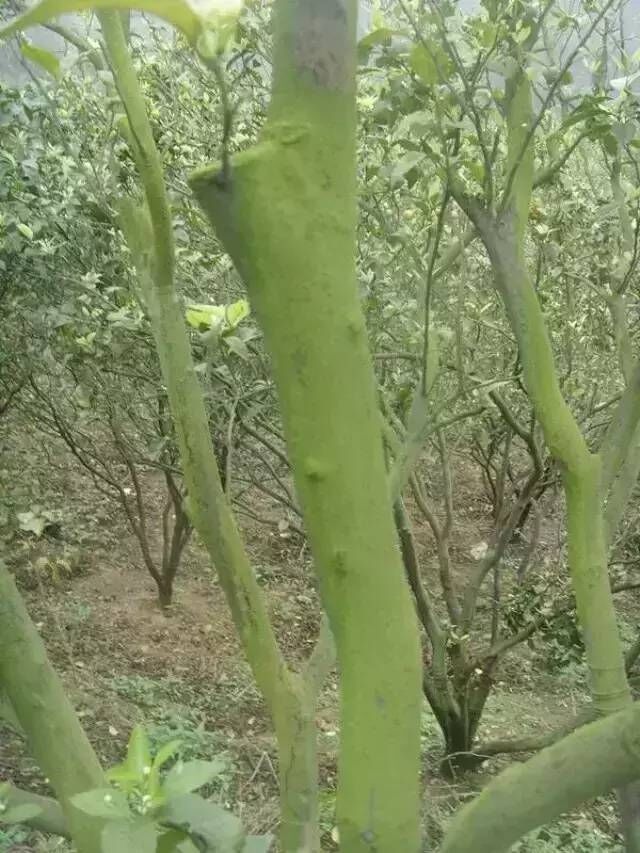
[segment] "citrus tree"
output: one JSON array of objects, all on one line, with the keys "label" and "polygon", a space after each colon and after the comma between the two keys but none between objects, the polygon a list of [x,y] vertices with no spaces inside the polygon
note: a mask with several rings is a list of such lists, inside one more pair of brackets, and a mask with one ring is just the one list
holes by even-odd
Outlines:
[{"label": "citrus tree", "polygon": [[[455,200],[472,225],[459,239],[453,257],[478,233],[487,249],[523,365],[523,382],[545,439],[565,481],[569,519],[569,561],[599,710],[617,713],[577,732],[500,777],[455,818],[442,847],[443,851],[505,851],[522,833],[575,804],[637,778],[637,710],[630,706],[607,571],[599,454],[591,452],[561,392],[538,299],[529,276],[525,237],[533,183],[534,143],[542,119],[531,112],[528,64],[550,7],[491,9],[471,29],[472,47],[482,46],[478,61],[448,39],[456,17],[447,9],[409,9],[412,66],[429,122],[412,162],[433,161],[440,197],[434,242],[427,256],[420,371],[400,441],[382,418],[357,278],[356,154],[356,2],[280,0],[273,5],[271,92],[265,120],[253,145],[232,154],[227,129],[233,118],[224,58],[235,22],[225,15],[200,13],[191,2],[139,2],[136,7],[162,15],[185,35],[218,85],[224,122],[218,163],[196,170],[189,183],[243,281],[269,356],[287,450],[327,618],[314,652],[302,671],[293,671],[284,660],[222,483],[199,373],[176,285],[176,243],[164,163],[118,11],[130,3],[44,0],[4,30],[5,36],[61,12],[97,8],[114,89],[113,118],[135,163],[139,184],[118,201],[118,220],[135,268],[139,293],[154,339],[174,425],[192,521],[214,562],[249,663],[271,714],[278,743],[282,810],[281,845],[284,851],[319,850],[314,706],[335,645],[340,678],[341,741],[337,804],[341,848],[347,851],[416,851],[420,848],[419,735],[422,670],[417,623],[396,535],[403,522],[401,496],[420,454],[430,422],[435,349],[430,320],[432,287],[450,200]],[[113,830],[103,831],[104,812],[78,809],[77,793],[102,787],[102,772],[52,671],[10,579],[2,573],[0,680],[38,759],[53,784],[80,851],[97,851]],[[635,436],[637,399],[630,382],[606,434],[604,455],[614,482]],[[507,61],[504,87],[483,115],[501,129],[490,148],[467,75],[484,71],[489,50]],[[495,547],[476,570],[478,583],[495,567]],[[461,629],[473,613],[475,599],[467,594],[461,604]],[[441,627],[434,619],[430,640],[448,646]],[[447,695],[446,664],[433,684]],[[587,34],[601,21],[606,9],[592,12]],[[453,639],[460,655],[466,655],[466,633]],[[553,171],[564,163],[571,142],[552,163]],[[384,43],[393,32],[372,39]]]}]

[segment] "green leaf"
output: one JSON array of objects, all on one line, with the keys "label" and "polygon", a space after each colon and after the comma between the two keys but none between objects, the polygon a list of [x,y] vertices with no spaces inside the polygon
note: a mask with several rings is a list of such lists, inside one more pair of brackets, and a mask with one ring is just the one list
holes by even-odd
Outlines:
[{"label": "green leaf", "polygon": [[218,853],[234,853],[241,848],[245,837],[240,820],[217,804],[211,803],[193,793],[169,800],[159,820],[171,826],[183,829],[206,843],[207,847]]},{"label": "green leaf", "polygon": [[250,361],[252,355],[243,340],[238,337],[230,334],[223,339],[229,349],[243,360],[246,361]]},{"label": "green leaf", "polygon": [[472,23],[478,31],[479,40],[483,47],[488,48],[492,46],[496,38],[498,31],[496,24],[490,21],[486,21],[478,19]]},{"label": "green leaf", "polygon": [[432,57],[422,44],[419,44],[414,46],[410,53],[409,62],[412,69],[425,84],[430,86],[436,84],[439,78],[437,67]]},{"label": "green leaf", "polygon": [[634,80],[640,76],[640,71],[634,73],[624,77],[616,78],[610,80],[610,86],[617,91],[621,91],[630,87]]},{"label": "green leaf", "polygon": [[194,45],[203,29],[203,18],[195,12],[187,0],[41,0],[41,2],[8,23],[4,28],[0,29],[0,40],[5,39],[34,25],[45,23],[59,15],[97,9],[132,9],[157,15],[184,33],[191,43]]},{"label": "green leaf", "polygon": [[156,842],[158,831],[154,823],[144,819],[113,821],[108,823],[104,828],[102,834],[102,853],[140,853],[156,853]]},{"label": "green leaf", "polygon": [[523,26],[519,29],[513,33],[513,38],[518,44],[522,44],[528,37],[530,35],[531,29],[529,26]]},{"label": "green leaf", "polygon": [[366,50],[378,45],[390,43],[394,35],[401,34],[401,32],[387,27],[380,27],[365,35],[358,43],[358,47]]},{"label": "green leaf", "polygon": [[175,853],[175,851],[181,849],[179,845],[185,842],[189,838],[183,830],[171,829],[166,829],[159,826],[159,833],[157,839],[156,853]]},{"label": "green leaf", "polygon": [[34,804],[26,804],[16,805],[3,812],[0,811],[0,824],[10,824],[25,823],[42,813],[42,808]]},{"label": "green leaf", "polygon": [[33,240],[34,234],[32,230],[29,226],[24,223],[18,223],[16,227],[19,232],[25,237],[29,240]]},{"label": "green leaf", "polygon": [[105,774],[107,781],[108,781],[127,793],[131,793],[139,787],[139,777],[126,763],[122,763],[109,769]]},{"label": "green leaf", "polygon": [[434,133],[437,127],[432,113],[427,111],[417,111],[407,115],[402,120],[398,132],[399,136],[405,128],[407,133],[421,138],[430,133]]},{"label": "green leaf", "polygon": [[60,78],[60,62],[54,53],[43,48],[37,46],[27,41],[22,41],[20,45],[20,49],[23,56],[28,60],[39,66],[56,79]]},{"label": "green leaf", "polygon": [[450,59],[441,47],[435,43],[424,42],[414,45],[409,55],[409,64],[416,75],[428,86],[446,82],[453,72],[453,67]]},{"label": "green leaf", "polygon": [[608,120],[607,115],[602,107],[606,99],[602,96],[597,96],[589,95],[584,97],[575,109],[566,118],[561,125],[561,129],[565,129],[577,123],[590,119]]},{"label": "green leaf", "polygon": [[70,799],[75,807],[91,816],[107,819],[126,819],[131,815],[126,795],[122,792],[111,788],[93,789],[74,796]]},{"label": "green leaf", "polygon": [[163,784],[163,792],[168,797],[173,797],[195,791],[208,783],[218,776],[224,768],[221,762],[215,761],[192,760],[188,762],[178,762],[168,773]]},{"label": "green leaf", "polygon": [[141,783],[144,781],[145,777],[149,775],[151,767],[151,756],[148,736],[144,728],[137,724],[132,731],[128,745],[125,764],[137,777]]},{"label": "green leaf", "polygon": [[156,853],[199,853],[198,849],[190,839],[185,831],[173,829],[167,830],[160,828],[161,834],[158,836]]},{"label": "green leaf", "polygon": [[160,748],[153,761],[147,778],[146,791],[155,807],[165,801],[166,795],[160,779],[160,770],[164,764],[174,756],[180,747],[182,741],[175,739],[165,744]]},{"label": "green leaf", "polygon": [[637,129],[636,123],[633,121],[628,121],[626,122],[615,122],[612,126],[612,131],[615,137],[620,144],[621,145],[625,145],[632,141],[636,137]]},{"label": "green leaf", "polygon": [[186,319],[191,326],[200,330],[216,329],[222,332],[234,330],[243,319],[250,315],[250,307],[247,300],[240,300],[228,305],[191,304],[187,306]]},{"label": "green leaf", "polygon": [[157,770],[158,770],[177,753],[180,748],[182,741],[178,739],[174,739],[162,745],[158,750],[153,760],[152,767]]},{"label": "green leaf", "polygon": [[389,176],[392,184],[396,185],[401,182],[406,174],[425,160],[427,156],[423,153],[418,151],[408,151],[397,160],[391,167]]}]

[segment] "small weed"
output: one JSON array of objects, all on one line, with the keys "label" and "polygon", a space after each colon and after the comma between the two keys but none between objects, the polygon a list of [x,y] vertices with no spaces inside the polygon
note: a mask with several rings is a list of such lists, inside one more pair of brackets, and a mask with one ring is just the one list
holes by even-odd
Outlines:
[{"label": "small weed", "polygon": [[93,610],[90,606],[79,601],[71,600],[65,607],[62,620],[67,627],[72,628],[78,628],[85,624],[90,618]]},{"label": "small weed", "polygon": [[63,839],[51,837],[47,838],[43,837],[35,843],[34,849],[34,853],[72,853],[73,849],[67,841]]},{"label": "small weed", "polygon": [[153,751],[170,740],[178,739],[181,743],[177,756],[185,762],[195,759],[210,760],[215,758],[225,763],[225,769],[206,790],[206,796],[214,795],[227,799],[236,771],[235,764],[221,735],[205,727],[208,699],[178,680],[171,678],[153,679],[142,676],[122,676],[111,679],[111,686],[117,694],[133,703],[143,710],[145,723]]},{"label": "small weed", "polygon": [[623,853],[623,847],[610,839],[601,832],[595,828],[578,827],[570,821],[564,821],[533,831],[513,847],[514,853],[556,853],[556,851],[566,851],[566,853]]},{"label": "small weed", "polygon": [[10,851],[15,845],[25,843],[29,833],[19,826],[12,826],[10,827],[0,828],[0,853],[5,853],[5,851]]},{"label": "small weed", "polygon": [[149,736],[153,747],[156,748],[170,740],[177,739],[181,740],[180,756],[185,762],[196,758],[203,759],[209,759],[220,751],[222,746],[220,738],[216,733],[206,730],[203,720],[198,720],[196,716],[183,712],[162,709],[153,715],[154,719],[153,724],[149,728]]},{"label": "small weed", "polygon": [[115,693],[142,708],[153,710],[159,706],[170,706],[187,707],[192,710],[205,710],[205,703],[203,696],[178,679],[170,677],[155,679],[144,676],[116,676],[111,679],[110,684]]},{"label": "small weed", "polygon": [[157,749],[160,745],[174,739],[182,741],[176,757],[186,762],[196,759],[209,760],[216,759],[224,765],[219,775],[202,790],[203,796],[216,798],[226,801],[232,800],[231,792],[236,774],[236,767],[232,756],[226,749],[226,745],[217,733],[206,730],[203,721],[196,722],[193,717],[171,712],[164,711],[156,716],[156,721],[149,725],[149,739],[153,749]]}]

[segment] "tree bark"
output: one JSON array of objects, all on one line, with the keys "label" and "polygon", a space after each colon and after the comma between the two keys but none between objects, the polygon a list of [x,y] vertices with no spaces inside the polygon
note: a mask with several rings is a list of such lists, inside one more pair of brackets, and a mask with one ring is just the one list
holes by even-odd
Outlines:
[{"label": "tree bark", "polygon": [[[264,697],[275,726],[281,760],[281,797],[286,817],[281,827],[284,853],[298,853],[297,836],[291,829],[289,817],[300,813],[302,799],[306,804],[306,815],[317,815],[317,781],[311,781],[311,774],[318,774],[310,765],[315,748],[315,731],[309,723],[303,736],[295,737],[300,715],[309,711],[297,705],[301,698],[296,676],[289,671],[279,648],[261,591],[222,486],[202,393],[194,365],[181,307],[176,295],[173,271],[174,260],[171,218],[160,160],[156,149],[143,98],[125,42],[119,17],[116,12],[100,12],[99,17],[117,84],[135,140],[136,161],[144,184],[147,207],[122,206],[121,223],[135,260],[146,307],[149,314],[177,436],[188,497],[189,515],[217,570],[237,631],[258,686]],[[148,246],[155,246],[153,262],[149,263]],[[286,775],[289,765],[306,768]],[[319,851],[317,845],[306,848],[312,853]],[[303,793],[293,786],[303,785]]]},{"label": "tree bark", "polygon": [[299,678],[297,686],[295,701],[290,703],[289,712],[281,714],[282,722],[277,727],[281,814],[281,828],[280,839],[284,851],[320,851],[319,827],[317,733],[315,719],[315,698]]},{"label": "tree bark", "polygon": [[71,835],[80,853],[101,853],[101,822],[75,809],[70,802],[71,797],[84,791],[104,786],[104,776],[98,760],[81,726],[58,677],[51,666],[41,639],[29,616],[22,599],[8,570],[0,562],[0,684],[6,692],[34,756],[44,775],[49,779],[59,801]]},{"label": "tree bark", "polygon": [[351,853],[417,851],[419,846],[419,732],[421,669],[417,625],[398,550],[386,479],[373,372],[356,280],[355,28],[357,7],[355,0],[281,0],[275,5],[273,91],[267,124],[257,146],[232,158],[228,172],[216,165],[197,172],[191,180],[192,187],[243,278],[270,353],[297,490],[337,650],[341,679],[341,743],[337,804],[341,845]]},{"label": "tree bark", "polygon": [[563,813],[618,786],[627,786],[640,777],[640,705],[586,725],[524,763],[504,771],[484,788],[480,795],[454,816],[441,849],[441,853],[505,853],[517,839],[535,827],[550,822]]},{"label": "tree bark", "polygon": [[[551,344],[536,291],[526,268],[525,237],[533,183],[533,147],[530,129],[533,119],[531,85],[524,69],[517,69],[507,83],[505,94],[507,105],[509,194],[497,216],[485,209],[479,202],[454,189],[460,204],[474,222],[486,247],[511,326],[518,344],[526,387],[549,448],[563,476],[567,508],[569,563],[579,619],[584,635],[594,705],[597,713],[606,714],[626,708],[632,701],[627,678],[608,572],[608,533],[605,529],[600,455],[591,453],[560,388]],[[624,416],[627,409],[621,408],[619,418],[630,447],[634,431]],[[631,817],[630,803],[636,794],[630,788],[621,804],[623,819]],[[628,851],[640,851],[634,840],[635,829],[629,825],[624,829],[629,839]],[[607,467],[613,469],[622,463],[614,458],[616,449],[606,455]],[[623,396],[627,408],[635,410],[638,402]]]},{"label": "tree bark", "polygon": [[460,201],[474,221],[487,250],[510,323],[518,343],[526,387],[549,448],[562,473],[567,504],[569,563],[580,623],[584,633],[594,704],[601,713],[619,710],[631,701],[609,579],[601,489],[601,462],[598,455],[590,453],[579,427],[561,392],[552,349],[539,301],[525,264],[524,241],[532,186],[533,148],[531,142],[524,153],[520,149],[527,136],[532,114],[530,83],[524,72],[517,72],[508,87],[509,164],[517,170],[512,186],[512,195],[501,214],[495,217],[472,201]]}]

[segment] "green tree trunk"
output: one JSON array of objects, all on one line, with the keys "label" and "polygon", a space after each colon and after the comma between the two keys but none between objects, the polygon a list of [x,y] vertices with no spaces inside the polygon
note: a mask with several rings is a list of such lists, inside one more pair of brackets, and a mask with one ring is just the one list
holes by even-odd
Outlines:
[{"label": "green tree trunk", "polygon": [[[315,853],[320,849],[317,834],[317,777],[315,716],[311,710],[318,692],[309,688],[309,697],[288,669],[277,644],[267,608],[222,487],[202,392],[194,367],[188,335],[175,289],[172,226],[160,160],[155,146],[142,95],[125,42],[117,12],[98,13],[119,92],[125,105],[148,206],[122,205],[121,223],[135,259],[145,302],[150,318],[180,449],[191,519],[217,570],[240,639],[275,726],[279,754],[282,821],[281,834],[284,853],[295,853],[302,849]],[[154,258],[149,262],[149,246],[155,247]]]},{"label": "green tree trunk", "polygon": [[525,151],[532,114],[530,82],[523,72],[518,72],[507,88],[508,100],[509,156],[506,170],[515,172],[511,194],[502,212],[495,216],[467,198],[460,201],[476,224],[489,255],[497,284],[519,347],[526,387],[550,450],[562,471],[566,498],[569,562],[579,619],[584,635],[594,705],[603,714],[622,709],[631,701],[608,573],[608,549],[605,537],[600,456],[591,453],[574,417],[562,395],[544,318],[535,289],[526,268],[524,240],[532,189],[533,149],[530,139]]},{"label": "green tree trunk", "polygon": [[284,851],[320,851],[319,827],[317,739],[315,717],[316,698],[299,678],[294,700],[287,703],[289,709],[282,713],[276,723],[276,729],[279,751],[279,769],[282,831],[279,837]]},{"label": "green tree trunk", "polygon": [[[507,169],[509,192],[501,211],[495,215],[459,192],[457,197],[476,225],[490,257],[496,281],[518,344],[527,390],[544,433],[547,444],[563,475],[566,503],[569,562],[579,621],[583,631],[594,705],[598,713],[607,714],[626,708],[632,700],[625,670],[623,654],[608,573],[608,532],[605,528],[602,481],[602,461],[599,455],[591,453],[575,419],[562,394],[543,314],[525,262],[525,237],[533,184],[533,144],[530,134],[533,116],[530,82],[524,70],[518,70],[508,82],[506,89],[507,103],[508,149]],[[639,817],[632,804],[638,802],[636,789],[629,788],[619,796],[628,851],[640,850],[634,838]],[[608,467],[614,467],[616,447],[606,457]],[[625,400],[633,411],[635,400]]]},{"label": "green tree trunk", "polygon": [[62,807],[67,826],[80,853],[101,853],[100,838],[102,823],[75,809],[69,799],[77,793],[104,786],[105,782],[101,767],[57,676],[50,664],[42,641],[28,614],[23,601],[8,570],[0,563],[0,685],[4,689],[28,742],[32,755],[51,784]]},{"label": "green tree trunk", "polygon": [[486,786],[474,800],[455,815],[439,853],[506,853],[519,837],[538,826],[550,822],[581,803],[606,793],[616,786],[627,785],[640,777],[640,705],[585,726],[542,751],[525,763],[508,768]]},{"label": "green tree trunk", "polygon": [[531,281],[517,251],[510,219],[512,214],[508,211],[501,222],[480,229],[490,255],[498,286],[503,296],[520,349],[526,384],[550,450],[562,470],[566,500],[569,563],[580,623],[584,634],[594,702],[601,714],[619,710],[631,701],[608,573],[608,550],[605,537],[601,487],[601,464],[599,456],[591,453],[561,393],[542,313]]},{"label": "green tree trunk", "polygon": [[244,279],[271,357],[289,451],[322,594],[336,643],[341,679],[341,742],[337,807],[342,848],[350,853],[416,851],[419,845],[419,731],[421,668],[416,621],[398,550],[387,484],[372,367],[356,279],[355,0],[281,0],[276,4],[274,23],[275,53],[273,91],[268,120],[257,146],[232,158],[228,176],[217,165],[200,171],[192,178],[192,187]]}]

